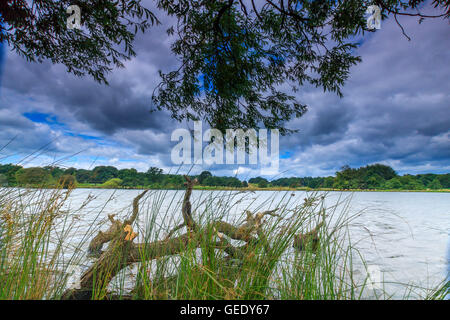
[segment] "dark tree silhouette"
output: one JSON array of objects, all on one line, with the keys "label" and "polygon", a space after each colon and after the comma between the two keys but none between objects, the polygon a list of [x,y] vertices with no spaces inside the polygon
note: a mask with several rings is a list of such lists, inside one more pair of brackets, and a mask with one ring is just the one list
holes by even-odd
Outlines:
[{"label": "dark tree silhouette", "polygon": [[[205,1],[189,0],[161,0],[153,2],[159,11],[175,18],[175,24],[167,30],[168,34],[178,36],[170,48],[180,62],[178,69],[166,73],[160,72],[162,81],[152,94],[156,109],[168,109],[175,120],[204,120],[214,127],[223,131],[227,128],[278,128],[283,135],[296,131],[285,127],[286,121],[303,115],[308,107],[291,94],[306,84],[342,95],[341,89],[349,75],[349,68],[360,61],[354,50],[357,45],[354,35],[368,31],[366,9],[371,5],[378,4],[383,19],[393,17],[405,35],[405,31],[398,21],[397,16],[415,17],[421,21],[428,18],[450,18],[450,1],[398,0],[295,1],[279,0],[250,1],[237,0]],[[121,67],[124,61],[135,55],[133,41],[137,32],[145,30],[159,21],[153,12],[143,7],[140,0],[56,0],[1,0],[0,5],[0,42],[6,42],[15,51],[29,60],[41,62],[45,59],[64,64],[69,72],[80,76],[88,74],[98,81],[107,83],[106,75],[114,66]],[[79,5],[82,13],[82,29],[68,30],[66,9],[70,5]],[[418,10],[425,6],[436,8],[437,15],[425,15]]]}]

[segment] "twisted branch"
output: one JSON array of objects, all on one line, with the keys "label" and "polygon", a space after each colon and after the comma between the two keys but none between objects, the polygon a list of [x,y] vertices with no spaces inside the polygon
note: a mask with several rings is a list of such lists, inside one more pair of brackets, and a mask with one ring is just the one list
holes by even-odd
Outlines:
[{"label": "twisted branch", "polygon": [[[268,215],[280,218],[282,217],[275,213],[278,209],[271,210],[253,214],[247,210],[245,223],[238,227],[223,221],[215,221],[203,228],[197,225],[193,219],[190,198],[193,188],[198,179],[191,180],[188,176],[185,176],[187,188],[183,200],[182,209],[183,223],[177,226],[162,240],[146,243],[132,243],[136,236],[131,226],[139,212],[139,202],[148,191],[147,189],[133,200],[133,212],[130,218],[122,222],[114,218],[114,214],[107,217],[112,224],[106,232],[99,232],[92,240],[89,246],[89,252],[95,253],[99,256],[97,261],[81,276],[79,289],[69,289],[63,294],[62,299],[90,299],[94,292],[104,292],[109,283],[119,271],[134,263],[152,260],[167,256],[179,254],[193,248],[198,248],[207,243],[210,249],[221,249],[228,254],[227,258],[232,259],[244,260],[251,256],[252,248],[261,243],[267,252],[271,250],[266,237],[262,230],[263,218]],[[232,245],[228,238],[247,242],[239,247]],[[171,237],[185,225],[188,232],[177,237]],[[310,232],[313,238],[321,224]],[[103,244],[110,242],[105,252],[101,251]],[[96,298],[107,298],[109,294],[105,293],[105,296]],[[213,240],[210,236],[217,237],[218,241]]]}]

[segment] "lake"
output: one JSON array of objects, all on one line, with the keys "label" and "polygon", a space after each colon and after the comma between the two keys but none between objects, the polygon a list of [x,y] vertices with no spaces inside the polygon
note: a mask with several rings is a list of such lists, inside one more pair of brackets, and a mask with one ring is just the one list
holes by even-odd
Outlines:
[{"label": "lake", "polygon": [[[325,207],[331,208],[338,202],[336,212],[346,212],[346,216],[358,215],[348,223],[352,242],[364,258],[371,273],[375,274],[374,281],[381,278],[385,283],[384,289],[396,298],[402,298],[405,294],[405,288],[402,284],[409,284],[415,286],[410,298],[420,298],[424,291],[420,288],[432,288],[444,280],[448,270],[450,218],[450,193],[402,192],[326,192]],[[276,208],[281,202],[286,210],[293,207],[311,194],[303,191],[290,192],[276,191],[237,192],[233,191],[208,191],[194,190],[192,196],[194,216],[208,208],[211,202],[221,203],[221,211],[213,213],[231,222],[239,218],[244,210],[261,211]],[[77,207],[88,197],[92,197],[90,202],[80,210],[73,213],[77,224],[76,233],[72,241],[85,241],[83,230],[97,225],[104,229],[108,226],[104,223],[108,213],[116,213],[122,218],[131,213],[131,202],[142,190],[120,190],[76,189],[72,194],[66,207],[69,211]],[[137,223],[140,235],[144,234],[143,230],[150,222],[157,228],[165,230],[178,224],[181,220],[180,206],[184,191],[165,190],[167,191],[151,191],[142,205]],[[356,273],[365,274],[363,265],[355,264]],[[154,221],[148,221],[151,216],[155,217]],[[325,192],[318,192],[322,196]],[[165,235],[161,233],[160,238]]]}]

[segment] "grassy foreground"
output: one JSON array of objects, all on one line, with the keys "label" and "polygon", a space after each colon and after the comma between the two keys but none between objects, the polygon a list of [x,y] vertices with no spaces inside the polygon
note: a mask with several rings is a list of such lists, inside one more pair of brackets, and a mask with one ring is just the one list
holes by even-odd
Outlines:
[{"label": "grassy foreground", "polygon": [[[184,216],[187,202],[174,198],[168,199],[167,191],[154,191],[148,194],[137,209],[139,219],[132,221],[133,228],[140,231],[136,240],[122,242],[113,237],[105,251],[93,258],[86,258],[91,239],[107,233],[97,232],[109,223],[102,221],[108,202],[88,210],[92,198],[88,197],[75,208],[70,201],[71,190],[55,189],[0,189],[0,299],[60,299],[67,296],[67,290],[77,290],[88,272],[93,270],[92,285],[85,293],[84,299],[340,299],[389,298],[389,294],[382,290],[373,290],[368,287],[368,276],[357,277],[354,272],[355,258],[362,260],[349,239],[347,226],[355,216],[348,216],[344,202],[331,208],[324,208],[324,197],[313,194],[300,203],[293,203],[289,193],[277,204],[269,197],[254,210],[261,211],[277,208],[260,220],[261,224],[250,224],[251,217],[258,217],[257,212],[245,212],[238,216],[230,214],[235,206],[248,199],[248,192],[226,192],[214,198],[207,195],[194,200],[189,207],[196,230],[182,235],[183,223],[188,224]],[[291,246],[300,233],[305,235],[316,227],[318,242],[305,241],[301,251]],[[249,231],[238,236],[219,228],[219,220]],[[427,290],[425,298],[444,299],[446,286]],[[127,249],[134,250],[132,263],[117,263],[115,255],[130,257]],[[78,220],[89,213],[95,218],[83,228]],[[102,260],[104,269],[91,268]],[[80,270],[87,262],[92,266],[88,271]],[[172,244],[181,249],[173,250]],[[187,239],[184,243],[178,239]],[[106,255],[112,252],[114,257]]]}]

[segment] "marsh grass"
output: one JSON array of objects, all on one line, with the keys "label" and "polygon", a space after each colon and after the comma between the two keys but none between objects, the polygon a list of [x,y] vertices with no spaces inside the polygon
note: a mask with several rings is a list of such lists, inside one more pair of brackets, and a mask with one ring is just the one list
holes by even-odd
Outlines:
[{"label": "marsh grass", "polygon": [[81,247],[84,241],[88,241],[91,235],[89,231],[83,235],[78,243],[71,238],[76,228],[76,223],[77,216],[90,201],[83,202],[78,208],[67,208],[68,199],[72,190],[56,189],[36,189],[2,188],[0,194],[0,299],[48,299],[59,294],[65,288],[69,275],[67,271],[72,267],[81,265],[82,253]]},{"label": "marsh grass", "polygon": [[[347,227],[359,214],[348,216],[349,199],[340,199],[333,207],[326,207],[324,201],[326,194],[310,193],[305,199],[291,196],[291,192],[285,192],[282,197],[268,196],[262,201],[256,201],[252,192],[230,191],[211,192],[205,191],[195,191],[200,194],[192,202],[194,220],[211,236],[205,237],[200,246],[190,246],[180,254],[149,260],[142,249],[140,262],[121,270],[109,284],[96,287],[88,298],[93,299],[113,298],[118,299],[356,299],[367,298],[367,276],[356,277],[354,270],[355,259],[364,265],[364,260],[353,245]],[[70,266],[82,266],[94,262],[86,257],[86,249],[89,242],[99,229],[104,227],[103,218],[109,199],[93,213],[95,222],[87,228],[80,228],[79,217],[85,215],[92,200],[90,196],[76,208],[69,203],[72,190],[56,189],[21,189],[5,188],[0,190],[0,299],[59,299],[68,286]],[[182,222],[181,211],[181,201],[184,191],[153,190],[141,201],[140,214],[134,226],[139,235],[135,242],[148,243],[164,239],[172,228]],[[247,249],[245,259],[231,259],[222,250],[214,248],[217,238],[216,232],[211,226],[212,221],[223,220],[238,226],[245,221],[245,211],[259,212],[277,208],[277,216],[269,216],[258,236],[262,240]],[[323,226],[319,230],[319,245],[315,251],[311,246],[300,252],[292,247],[294,236],[311,230],[321,222]],[[447,288],[443,285],[430,291],[426,298],[443,299]],[[381,288],[373,298],[391,298]],[[244,244],[229,238],[230,243],[238,247]],[[185,232],[181,229],[174,236]],[[106,276],[99,272],[98,278]]]}]

